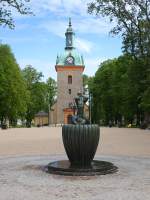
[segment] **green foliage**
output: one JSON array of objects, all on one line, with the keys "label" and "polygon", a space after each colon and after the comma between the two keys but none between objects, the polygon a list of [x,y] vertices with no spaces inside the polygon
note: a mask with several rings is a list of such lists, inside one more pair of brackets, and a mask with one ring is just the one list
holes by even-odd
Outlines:
[{"label": "green foliage", "polygon": [[150,114],[150,86],[144,93],[141,100],[141,105],[142,109],[146,112],[149,112]]},{"label": "green foliage", "polygon": [[49,77],[46,83],[47,85],[47,99],[48,111],[50,110],[53,105],[54,104],[57,90],[56,81],[50,77],[50,79]]},{"label": "green foliage", "polygon": [[142,84],[144,84],[145,88],[144,92],[143,90],[143,95],[141,97],[141,103],[140,105],[144,112],[149,113],[150,113],[150,68],[147,66],[146,74],[142,81]]},{"label": "green foliage", "polygon": [[[101,76],[106,76],[106,80],[104,79],[106,86],[107,91],[104,91],[104,96],[108,96],[108,100],[106,97],[105,104],[107,104],[109,99],[112,105],[114,104],[118,105],[121,101],[122,108],[116,105],[118,116],[121,112],[126,119],[132,121],[135,114],[139,122],[143,117],[143,112],[145,113],[149,112],[149,90],[150,80],[149,76],[150,72],[150,11],[150,0],[123,0],[119,1],[113,0],[95,0],[88,5],[88,12],[91,14],[95,14],[99,16],[110,18],[110,22],[115,21],[115,26],[110,33],[117,34],[121,33],[122,37],[122,47],[123,51],[128,57],[124,56],[119,58],[115,64],[116,67],[109,67],[112,68],[108,70],[109,66],[115,65],[113,63],[105,64],[105,69],[103,72],[103,68],[98,70]],[[112,114],[112,113],[116,112],[111,105],[109,114],[106,112],[101,111],[106,118],[110,119]],[[117,70],[121,69],[123,65],[126,69],[125,73],[120,72]],[[95,83],[97,77],[98,75],[97,73],[94,80]],[[120,80],[119,76],[124,77]],[[94,111],[98,111],[99,107]],[[117,84],[118,80],[121,82]],[[120,85],[122,89],[120,91]],[[108,109],[108,105],[104,105],[107,107]],[[104,108],[103,104],[102,108]],[[124,93],[124,95],[121,94]],[[116,98],[116,100],[113,99]]]},{"label": "green foliage", "polygon": [[51,78],[48,79],[46,83],[41,81],[43,76],[41,72],[37,72],[37,70],[30,65],[27,66],[21,71],[9,46],[7,45],[0,45],[0,119],[1,123],[5,123],[8,119],[13,127],[17,125],[17,119],[26,119],[27,125],[31,126],[32,119],[33,119],[36,113],[40,111],[44,111],[48,112],[51,107],[54,103],[55,98],[56,94],[56,81]]},{"label": "green foliage", "polygon": [[88,75],[84,74],[82,75],[83,81],[83,86],[84,88],[87,84],[88,86],[88,82],[89,78]]},{"label": "green foliage", "polygon": [[56,81],[51,78],[48,79],[46,83],[45,82],[41,82],[41,79],[43,76],[41,72],[37,72],[37,70],[30,65],[28,66],[26,66],[26,68],[22,70],[22,73],[24,78],[26,82],[27,89],[29,94],[29,99],[28,99],[26,117],[27,125],[30,126],[31,126],[32,119],[34,118],[35,114],[39,112],[40,111],[44,111],[49,112],[49,110],[53,104],[56,93]]},{"label": "green foliage", "polygon": [[13,18],[12,14],[14,10],[23,15],[32,14],[32,11],[31,13],[30,8],[25,6],[25,4],[26,4],[30,2],[30,0],[0,0],[0,26],[7,26],[12,29],[13,29],[15,25],[14,24]]},{"label": "green foliage", "polygon": [[37,70],[30,65],[27,65],[25,69],[22,70],[24,78],[25,78],[28,88],[31,88],[29,87],[33,85],[31,84],[38,83],[40,80],[41,82],[41,79],[43,76],[41,72],[37,72]]},{"label": "green foliage", "polygon": [[17,119],[17,117],[21,117],[26,110],[26,101],[28,97],[28,95],[26,91],[26,86],[24,81],[19,67],[9,46],[7,45],[0,45],[0,118],[1,122],[5,122],[7,118],[8,119],[13,120]]},{"label": "green foliage", "polygon": [[110,31],[114,34],[122,33],[123,45],[124,51],[130,53],[134,56],[137,57],[146,56],[146,57],[150,55],[150,11],[149,13],[150,7],[150,1],[148,0],[129,0],[131,1],[125,0],[118,1],[114,0],[95,0],[89,4],[88,9],[89,13],[108,17],[112,23],[112,21],[113,21],[117,22],[116,26]]},{"label": "green foliage", "polygon": [[121,56],[117,59],[112,60],[108,60],[102,63],[96,73],[89,86],[91,88],[93,99],[93,118],[95,122],[99,123],[99,120],[103,120],[104,124],[109,124],[110,120],[116,123],[123,123],[123,118],[125,123],[132,123],[136,115],[137,120],[137,124],[139,124],[141,119],[143,115],[143,109],[149,110],[149,90],[145,90],[143,93],[145,82],[143,84],[143,75],[144,74],[140,73],[141,67],[141,63],[137,63],[131,56],[123,55],[125,56]]},{"label": "green foliage", "polygon": [[41,78],[43,77],[42,73],[37,72],[30,64],[29,66],[27,66],[22,70],[22,74],[26,83],[27,90],[29,95],[29,98],[27,104],[27,111],[25,115],[25,116],[27,123],[28,126],[31,126],[31,122],[34,117],[35,114],[44,108],[45,108],[46,100],[46,84],[42,82],[41,83]]}]

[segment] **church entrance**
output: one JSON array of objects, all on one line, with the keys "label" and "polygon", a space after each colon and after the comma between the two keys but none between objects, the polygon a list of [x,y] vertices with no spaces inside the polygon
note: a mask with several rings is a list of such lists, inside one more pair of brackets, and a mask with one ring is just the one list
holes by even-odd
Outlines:
[{"label": "church entrance", "polygon": [[68,123],[67,121],[68,124],[72,124],[72,115],[68,115],[68,121],[67,119]]},{"label": "church entrance", "polygon": [[71,124],[71,120],[73,113],[74,115],[73,109],[69,108],[65,108],[67,109],[64,109],[64,124]]}]

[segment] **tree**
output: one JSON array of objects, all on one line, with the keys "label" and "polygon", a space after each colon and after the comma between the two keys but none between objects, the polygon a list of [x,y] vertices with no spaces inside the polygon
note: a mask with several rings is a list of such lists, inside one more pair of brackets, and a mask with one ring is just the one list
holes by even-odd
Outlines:
[{"label": "tree", "polygon": [[[111,30],[111,33],[116,34],[121,33],[122,37],[122,48],[124,53],[130,56],[134,59],[133,63],[128,70],[127,74],[129,82],[131,88],[127,88],[134,91],[131,99],[137,98],[136,104],[137,108],[137,113],[139,112],[141,116],[141,108],[146,108],[142,102],[143,101],[145,102],[148,97],[147,92],[149,89],[149,83],[148,74],[150,71],[150,1],[148,0],[95,0],[88,5],[88,11],[90,14],[94,14],[109,18],[110,22],[115,21],[116,26]],[[146,114],[147,117],[147,110],[143,109]],[[135,99],[132,103],[131,107],[135,101]],[[132,90],[132,85],[135,88]]]},{"label": "tree", "polygon": [[25,115],[27,126],[31,126],[32,119],[33,119],[36,113],[44,109],[45,109],[46,105],[47,86],[46,85],[44,82],[41,82],[41,79],[43,76],[41,72],[37,72],[36,68],[35,70],[31,65],[27,65],[22,71],[23,76],[26,83],[26,85],[29,95],[29,99],[27,105],[27,111]]},{"label": "tree", "polygon": [[95,15],[100,15],[104,17],[108,17],[112,23],[112,21],[113,21],[117,22],[116,26],[110,31],[114,34],[118,34],[120,33],[122,34],[123,44],[124,51],[130,53],[135,57],[148,56],[150,55],[150,22],[150,1],[148,0],[98,0],[94,0],[94,2],[91,2],[88,7],[88,12],[92,14],[93,13],[97,14]]},{"label": "tree", "polygon": [[56,81],[51,78],[47,78],[49,79],[45,82],[47,83],[41,81],[41,80],[43,76],[41,72],[39,72],[34,68],[30,65],[27,65],[22,71],[23,76],[25,80],[27,88],[29,95],[29,99],[27,105],[27,111],[25,115],[27,126],[31,126],[32,119],[34,118],[35,114],[41,111],[49,112],[49,111],[51,107],[54,103],[55,98],[56,94]]},{"label": "tree", "polygon": [[57,90],[56,81],[50,77],[49,77],[46,83],[47,87],[47,107],[48,107],[47,111],[49,112],[49,111],[53,105],[54,104]]},{"label": "tree", "polygon": [[147,89],[146,89],[141,97],[141,99],[140,108],[144,111],[146,116],[145,117],[145,122],[146,120],[149,124],[150,122],[150,71],[148,71],[147,75],[148,85]]},{"label": "tree", "polygon": [[143,110],[150,113],[150,86],[144,93],[143,98],[142,96],[141,106]]},{"label": "tree", "polygon": [[94,112],[94,113],[93,117],[96,119],[94,119],[98,124],[100,119],[103,119],[105,124],[108,124],[109,120],[113,120],[112,119],[114,115],[114,102],[112,88],[113,78],[113,74],[114,62],[116,62],[112,60],[108,60],[101,64],[100,68],[97,71],[94,78],[93,79],[92,85],[90,86],[91,88],[93,99],[94,108],[92,109]]},{"label": "tree", "polygon": [[25,3],[26,4],[30,2],[30,0],[0,0],[0,26],[7,26],[12,29],[13,29],[15,25],[14,24],[13,16],[12,15],[14,14],[12,14],[14,10],[18,12],[23,15],[32,14],[32,13],[29,7],[26,7]]},{"label": "tree", "polygon": [[88,86],[88,82],[89,78],[88,75],[84,74],[82,75],[83,81],[83,86],[84,88],[87,84]]},{"label": "tree", "polygon": [[22,76],[21,71],[10,48],[8,45],[0,45],[0,117],[1,123],[6,123],[7,118],[11,121],[15,120],[20,117],[25,113],[26,109],[26,102],[28,98],[28,95],[26,91],[26,86]]},{"label": "tree", "polygon": [[48,120],[50,123],[50,113],[51,109],[55,102],[56,92],[57,94],[57,88],[56,81],[50,77],[49,77],[46,82],[47,90],[47,101],[46,108],[46,112],[48,112],[48,116],[49,120]]},{"label": "tree", "polygon": [[141,108],[141,97],[143,93],[141,87],[140,81],[141,79],[139,71],[138,73],[139,68],[132,57],[128,55],[124,55],[116,59],[106,61],[101,64],[89,86],[92,93],[93,99],[93,119],[99,124],[99,120],[103,120],[104,124],[108,125],[109,121],[115,122],[115,124],[124,122],[121,120],[125,119],[125,123],[132,123],[136,115],[138,125],[140,122],[143,111]]}]

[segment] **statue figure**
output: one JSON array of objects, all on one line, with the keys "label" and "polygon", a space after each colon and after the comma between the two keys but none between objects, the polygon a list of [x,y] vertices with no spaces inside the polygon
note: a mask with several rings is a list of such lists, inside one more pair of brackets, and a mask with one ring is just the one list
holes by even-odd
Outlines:
[{"label": "statue figure", "polygon": [[89,120],[87,119],[86,118],[84,114],[84,108],[86,101],[87,103],[88,98],[80,92],[76,95],[78,95],[75,99],[75,101],[77,113],[76,115],[72,116],[72,123],[75,124],[89,124]]}]

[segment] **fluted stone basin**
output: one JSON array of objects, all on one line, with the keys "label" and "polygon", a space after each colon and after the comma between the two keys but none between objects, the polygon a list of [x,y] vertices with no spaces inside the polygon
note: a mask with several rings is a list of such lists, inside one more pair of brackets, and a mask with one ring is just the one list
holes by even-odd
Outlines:
[{"label": "fluted stone basin", "polygon": [[95,155],[99,141],[100,134],[100,130],[98,125],[64,125],[62,128],[62,132],[63,142],[67,155],[72,166],[81,167],[85,167],[85,168],[90,166],[93,159]]},{"label": "fluted stone basin", "polygon": [[69,160],[61,160],[53,162],[48,164],[47,169],[48,172],[53,174],[57,174],[69,176],[84,176],[103,175],[113,173],[117,171],[117,167],[112,164],[112,163],[104,161],[94,160],[93,160],[96,152],[99,141],[100,135],[100,129],[98,125],[89,124],[86,124],[82,125],[64,125],[62,128],[62,135],[64,147]]}]

